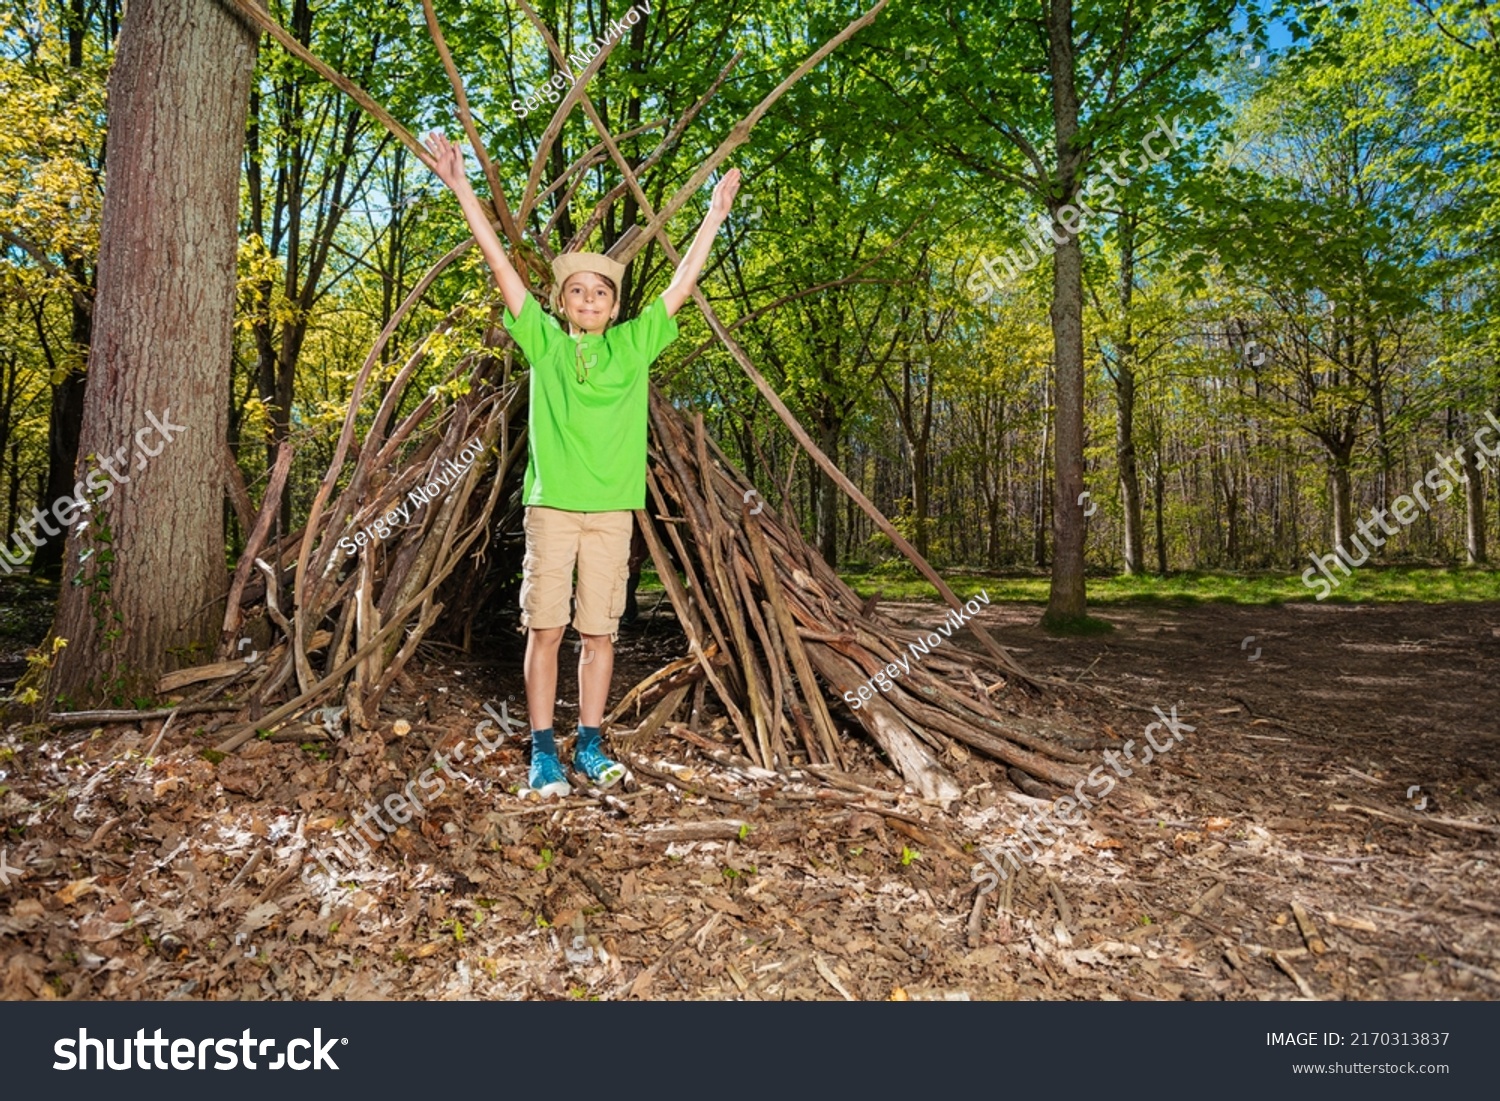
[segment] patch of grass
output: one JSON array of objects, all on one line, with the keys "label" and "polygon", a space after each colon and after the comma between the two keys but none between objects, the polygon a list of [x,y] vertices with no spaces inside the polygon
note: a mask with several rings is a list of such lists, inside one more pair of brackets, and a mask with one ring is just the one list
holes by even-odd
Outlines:
[{"label": "patch of grass", "polygon": [[[1090,607],[1142,605],[1185,606],[1207,603],[1272,606],[1292,602],[1315,603],[1316,591],[1302,584],[1301,575],[1267,572],[1182,571],[1165,576],[1090,575],[1086,584]],[[1322,603],[1448,603],[1500,601],[1500,570],[1403,565],[1361,567],[1349,577],[1334,571],[1341,584]],[[993,575],[970,571],[944,572],[944,580],[962,600],[973,599],[983,590],[993,603],[1022,603],[1046,606],[1051,579],[1043,573]],[[844,571],[841,576],[862,599],[881,592],[886,600],[939,601],[930,584],[914,573],[896,575],[892,572]]]}]

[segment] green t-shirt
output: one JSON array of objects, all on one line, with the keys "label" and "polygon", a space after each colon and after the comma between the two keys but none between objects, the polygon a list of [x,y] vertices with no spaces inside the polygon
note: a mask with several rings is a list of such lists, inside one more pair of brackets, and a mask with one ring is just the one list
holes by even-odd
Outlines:
[{"label": "green t-shirt", "polygon": [[[545,313],[529,292],[518,318],[505,311],[504,324],[530,362],[528,441],[528,462],[523,485],[523,504],[584,512],[640,509],[645,507],[649,366],[678,334],[678,325],[667,313],[664,299],[658,298],[634,320],[610,326],[603,335],[568,336],[557,319]],[[585,381],[579,383],[578,345],[581,341],[581,364],[587,367]]]}]

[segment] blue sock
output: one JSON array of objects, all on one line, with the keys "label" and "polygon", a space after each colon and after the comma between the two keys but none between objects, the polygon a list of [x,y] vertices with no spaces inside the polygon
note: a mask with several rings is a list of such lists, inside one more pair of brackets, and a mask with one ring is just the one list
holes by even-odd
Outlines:
[{"label": "blue sock", "polygon": [[540,753],[547,754],[555,757],[557,753],[554,738],[554,729],[550,727],[540,730],[533,729],[531,733],[532,743],[532,753],[533,757]]},{"label": "blue sock", "polygon": [[596,747],[600,746],[601,734],[601,728],[581,725],[578,725],[578,736],[575,754],[591,745]]}]

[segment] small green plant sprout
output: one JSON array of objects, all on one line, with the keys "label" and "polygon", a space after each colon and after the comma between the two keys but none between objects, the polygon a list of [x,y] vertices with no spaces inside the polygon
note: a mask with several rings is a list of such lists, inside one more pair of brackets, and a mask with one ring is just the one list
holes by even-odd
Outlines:
[{"label": "small green plant sprout", "polygon": [[916,850],[903,846],[900,858],[901,863],[903,867],[908,866],[915,860],[921,859],[921,854]]}]

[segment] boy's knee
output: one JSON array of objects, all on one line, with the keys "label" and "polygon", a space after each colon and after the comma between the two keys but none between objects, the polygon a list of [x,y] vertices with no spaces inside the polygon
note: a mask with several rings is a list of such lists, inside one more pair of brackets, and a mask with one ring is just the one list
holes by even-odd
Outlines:
[{"label": "boy's knee", "polygon": [[601,653],[611,653],[613,648],[613,636],[609,634],[597,635],[580,633],[580,650],[591,659]]},{"label": "boy's knee", "polygon": [[537,645],[556,649],[559,645],[565,632],[565,627],[545,628],[537,628],[533,627],[529,629],[532,641]]}]

